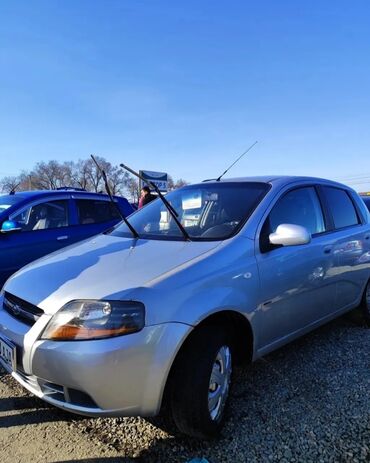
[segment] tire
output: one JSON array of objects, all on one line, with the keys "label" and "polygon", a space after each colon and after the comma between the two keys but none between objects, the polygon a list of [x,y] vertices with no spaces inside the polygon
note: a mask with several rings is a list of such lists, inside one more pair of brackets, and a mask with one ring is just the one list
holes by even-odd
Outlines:
[{"label": "tire", "polygon": [[370,328],[370,280],[369,280],[365,289],[361,305],[361,309],[364,322],[365,322],[366,326]]},{"label": "tire", "polygon": [[227,332],[219,326],[208,326],[197,329],[180,352],[177,361],[171,391],[170,405],[173,419],[177,427],[181,432],[196,438],[207,439],[215,437],[220,433],[225,419],[225,411],[230,388],[232,369],[232,354],[231,343]]}]

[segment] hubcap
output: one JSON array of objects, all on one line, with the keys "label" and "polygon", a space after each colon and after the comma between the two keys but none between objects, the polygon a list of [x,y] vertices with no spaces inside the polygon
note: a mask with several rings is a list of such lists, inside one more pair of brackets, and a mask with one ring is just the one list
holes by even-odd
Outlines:
[{"label": "hubcap", "polygon": [[[208,402],[208,407],[211,419],[216,421],[221,416],[228,396],[231,377],[232,367],[231,352],[229,346],[222,346],[218,352],[215,358],[209,383]],[[370,296],[370,289],[369,291],[369,298]]]}]

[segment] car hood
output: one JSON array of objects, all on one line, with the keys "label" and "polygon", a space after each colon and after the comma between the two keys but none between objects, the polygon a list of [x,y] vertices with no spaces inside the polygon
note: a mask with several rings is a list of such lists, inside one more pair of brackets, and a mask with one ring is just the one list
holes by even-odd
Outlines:
[{"label": "car hood", "polygon": [[53,314],[67,302],[77,299],[118,299],[129,294],[133,290],[140,287],[150,287],[158,278],[180,266],[216,248],[220,242],[195,242],[134,239],[121,238],[110,235],[100,235],[94,238],[44,257],[28,265],[19,271],[8,280],[3,289],[39,307],[49,314]]}]

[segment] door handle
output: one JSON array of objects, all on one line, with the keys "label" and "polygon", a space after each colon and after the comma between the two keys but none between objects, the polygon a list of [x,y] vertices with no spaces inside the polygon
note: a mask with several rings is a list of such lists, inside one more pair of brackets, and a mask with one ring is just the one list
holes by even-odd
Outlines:
[{"label": "door handle", "polygon": [[326,254],[330,254],[332,249],[332,246],[328,246],[324,248],[324,253]]},{"label": "door handle", "polygon": [[57,240],[60,241],[65,240],[69,238],[69,236],[65,235],[57,237]]}]

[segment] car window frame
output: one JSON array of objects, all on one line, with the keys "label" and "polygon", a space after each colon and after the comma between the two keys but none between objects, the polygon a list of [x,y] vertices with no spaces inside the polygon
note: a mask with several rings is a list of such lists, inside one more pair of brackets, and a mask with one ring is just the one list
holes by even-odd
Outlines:
[{"label": "car window frame", "polygon": [[60,227],[49,228],[32,230],[21,230],[20,233],[42,232],[54,230],[63,230],[71,227],[72,218],[71,211],[70,199],[70,195],[62,195],[57,197],[54,196],[50,196],[36,199],[25,204],[21,208],[14,211],[9,215],[9,220],[13,220],[15,216],[19,215],[26,210],[35,206],[42,205],[40,204],[56,201],[63,201],[63,200],[67,202],[67,207],[68,225]]},{"label": "car window frame", "polygon": [[[326,210],[330,226],[328,233],[336,232],[364,225],[364,218],[358,206],[354,200],[352,196],[351,191],[343,187],[338,186],[334,185],[322,184],[319,187],[319,193],[321,197],[322,202]],[[357,224],[353,224],[343,227],[339,228],[335,227],[334,220],[331,208],[327,197],[325,192],[325,188],[331,188],[339,190],[345,192],[350,200],[355,211],[358,222]]]},{"label": "car window frame", "polygon": [[[363,226],[366,222],[367,224],[367,219],[364,214],[358,201],[359,195],[354,192],[350,190],[346,190],[351,199],[353,203],[359,218],[360,218],[361,223]],[[366,212],[368,212],[368,211],[365,204]]]}]

